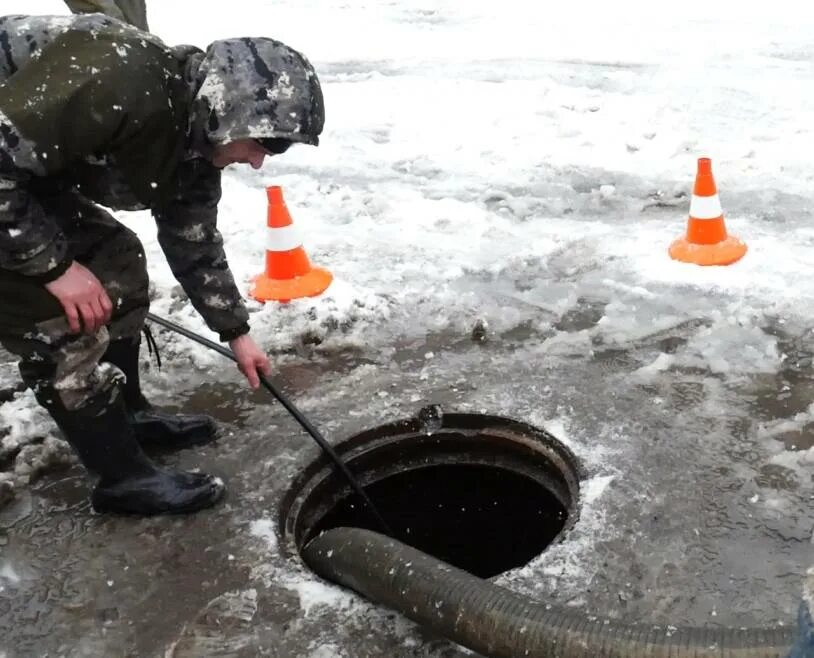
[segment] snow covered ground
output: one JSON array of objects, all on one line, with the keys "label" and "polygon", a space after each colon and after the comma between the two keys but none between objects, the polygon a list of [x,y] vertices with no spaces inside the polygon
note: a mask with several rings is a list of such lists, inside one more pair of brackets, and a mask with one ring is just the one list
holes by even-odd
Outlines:
[{"label": "snow covered ground", "polygon": [[[275,36],[303,51],[318,66],[325,92],[328,121],[320,148],[298,147],[256,173],[237,167],[228,172],[220,219],[232,266],[243,285],[263,268],[264,184],[281,184],[313,261],[334,271],[336,283],[322,299],[253,310],[256,336],[269,348],[293,344],[309,329],[331,344],[391,345],[394,336],[465,326],[474,315],[486,318],[495,329],[511,328],[524,318],[499,298],[523,277],[522,298],[555,311],[568,308],[580,293],[613,295],[612,308],[601,323],[606,338],[625,341],[681,318],[720,308],[715,344],[698,356],[713,368],[748,372],[777,369],[778,356],[758,339],[730,329],[732,321],[772,313],[805,314],[808,288],[799,281],[814,233],[807,216],[814,123],[811,17],[792,9],[711,9],[704,3],[683,3],[679,15],[659,18],[652,3],[624,2],[609,9],[603,3],[573,2],[553,13],[525,2],[407,3],[262,2],[242,0],[233,10],[197,15],[172,2],[150,4],[151,26],[169,43],[205,43],[217,37],[260,33]],[[701,269],[672,262],[664,256],[668,243],[683,233],[696,157],[711,156],[730,230],[749,242],[749,257],[732,268]],[[170,307],[174,282],[160,255],[148,215],[120,214],[148,242],[159,313]],[[55,0],[5,1],[4,11],[59,12],[63,6]],[[202,326],[188,309],[180,317],[198,329]],[[571,274],[568,286],[553,280],[566,269]],[[757,352],[743,360],[744,348]]]},{"label": "snow covered ground", "polygon": [[[576,1],[568,3],[416,1],[374,2],[237,0],[192,11],[190,3],[150,2],[150,27],[169,43],[205,44],[218,37],[272,35],[300,50],[315,64],[324,86],[327,120],[320,148],[297,147],[257,172],[235,167],[227,171],[219,221],[233,270],[242,287],[262,269],[266,185],[281,185],[312,261],[333,271],[336,281],[322,297],[281,306],[251,304],[253,335],[284,364],[314,344],[323,356],[355,349],[380,366],[352,376],[360,388],[408,391],[405,407],[425,395],[419,379],[402,384],[385,365],[400,347],[466,335],[480,318],[495,336],[527,336],[514,353],[504,353],[486,366],[465,355],[435,360],[472,377],[485,367],[523,374],[524,381],[495,381],[463,403],[535,422],[565,439],[588,464],[583,520],[574,537],[506,581],[521,590],[554,592],[575,605],[613,600],[580,593],[602,579],[584,569],[602,569],[603,555],[618,565],[634,539],[649,541],[647,521],[657,510],[674,524],[654,542],[661,565],[698,570],[698,579],[652,568],[649,589],[695,587],[709,574],[720,574],[705,599],[645,608],[695,621],[715,618],[727,604],[756,617],[788,614],[811,546],[814,407],[810,407],[814,293],[807,283],[814,236],[810,213],[814,172],[814,9],[787,0],[759,5],[686,1],[669,10],[660,3]],[[711,157],[729,230],[750,245],[745,259],[728,268],[700,268],[670,261],[665,250],[685,229],[696,158]],[[179,299],[147,214],[120,214],[120,219],[144,237],[156,294],[153,312],[206,332],[190,305]],[[0,426],[11,427],[6,442],[52,432],[50,423],[27,392],[0,406]],[[718,517],[717,543],[687,567],[684,552],[698,514]],[[173,356],[202,370],[223,365],[221,359],[188,342],[164,337]],[[303,404],[316,411],[339,400],[354,380],[314,388]],[[62,13],[57,0],[4,0],[6,13]],[[311,581],[297,581],[304,608],[340,600]],[[608,587],[624,610],[635,608],[625,568]],[[610,524],[627,495],[640,495],[641,516],[629,510],[622,517],[636,532]],[[152,374],[146,383],[159,393],[197,381]],[[765,532],[750,550],[727,552],[746,540],[752,516]],[[374,399],[363,414],[386,421],[393,409]],[[645,454],[644,442],[657,435],[676,448]],[[16,370],[10,364],[0,367],[0,389],[13,385]],[[520,389],[540,385],[539,408]],[[237,383],[239,375],[220,370],[222,381]],[[546,390],[529,363],[549,377]],[[341,655],[322,645],[312,655]],[[716,500],[685,495],[696,488]],[[728,582],[728,594],[710,594]]]}]

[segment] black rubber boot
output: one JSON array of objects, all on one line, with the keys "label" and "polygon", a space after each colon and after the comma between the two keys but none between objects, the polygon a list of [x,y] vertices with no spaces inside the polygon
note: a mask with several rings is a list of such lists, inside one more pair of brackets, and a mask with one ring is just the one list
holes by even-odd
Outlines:
[{"label": "black rubber boot", "polygon": [[53,400],[56,396],[52,394],[46,407],[87,469],[101,478],[90,497],[95,511],[149,516],[153,515],[188,513],[212,506],[224,495],[225,487],[221,479],[202,473],[174,472],[158,468],[144,453],[136,440],[120,395],[116,395],[115,400],[102,402],[96,400],[78,410],[69,411]]},{"label": "black rubber boot", "polygon": [[150,404],[141,392],[139,370],[139,340],[121,339],[110,343],[102,359],[118,367],[127,377],[122,390],[129,421],[137,439],[143,448],[170,450],[175,450],[208,443],[217,437],[217,427],[213,418],[203,414],[174,414],[161,411]]}]

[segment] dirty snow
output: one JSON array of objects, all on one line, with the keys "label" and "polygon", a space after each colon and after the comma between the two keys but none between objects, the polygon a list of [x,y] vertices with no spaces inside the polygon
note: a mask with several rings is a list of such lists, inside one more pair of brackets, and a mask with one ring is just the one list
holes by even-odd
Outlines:
[{"label": "dirty snow", "polygon": [[[220,224],[232,268],[243,291],[264,265],[265,185],[281,185],[312,262],[332,270],[336,280],[323,296],[282,306],[249,303],[255,338],[277,358],[308,344],[329,353],[351,348],[380,357],[429,334],[467,335],[479,321],[494,335],[530,328],[546,338],[518,355],[525,362],[585,364],[606,351],[641,351],[643,360],[621,384],[663,385],[671,372],[697,373],[700,397],[683,381],[693,406],[689,413],[661,389],[640,405],[664,410],[665,418],[718,413],[723,424],[741,400],[731,390],[785,376],[792,342],[810,362],[813,291],[807,282],[814,236],[810,212],[814,131],[813,9],[787,0],[754,6],[686,0],[675,11],[641,0],[613,3],[579,0],[552,8],[522,0],[424,3],[243,1],[239,10],[195,19],[179,3],[150,3],[150,25],[168,43],[197,43],[264,30],[303,51],[317,68],[326,94],[327,124],[319,149],[297,146],[256,172],[236,166],[226,172]],[[641,528],[630,538],[605,521],[619,503],[614,491],[636,465],[635,442],[651,428],[619,421],[588,437],[579,428],[586,409],[572,407],[568,389],[543,392],[563,399],[557,415],[525,409],[527,419],[559,435],[589,466],[578,533],[503,582],[534,595],[538,580],[579,606],[600,560],[593,549],[642,540]],[[745,259],[729,268],[699,268],[670,261],[665,250],[684,231],[696,158],[711,157],[729,230],[750,245]],[[742,496],[771,528],[810,543],[810,517],[789,529],[782,513],[811,493],[812,447],[787,451],[775,437],[811,427],[814,412],[808,410],[758,421],[758,441],[772,463],[798,475],[798,490],[756,492],[750,465],[730,464],[745,473]],[[199,331],[205,327],[180,293],[162,257],[146,213],[118,214],[145,241],[156,295],[152,310]],[[0,407],[0,418],[13,442],[51,434],[54,429],[26,392]],[[355,598],[301,574],[276,573],[297,593],[306,616],[326,604],[344,611]],[[237,372],[224,370],[222,359],[183,339],[161,336],[170,359],[186,360],[198,372],[216,368],[223,381],[240,381]],[[61,12],[61,3],[47,0],[6,0],[7,12]],[[651,482],[632,503],[645,509],[670,504],[670,492]],[[566,328],[570,312],[585,302],[601,301],[595,322]],[[259,515],[249,532],[278,551],[272,523]],[[351,372],[343,386],[388,374],[381,362]],[[659,544],[664,562],[682,565],[683,542]],[[340,399],[348,389],[327,385],[304,405]],[[17,375],[10,364],[0,368],[0,388],[12,385]],[[424,380],[449,361],[427,357]],[[709,441],[724,441],[730,436],[720,427],[710,429]],[[616,602],[631,604],[633,594],[622,586]],[[146,386],[161,386],[166,375],[151,374]],[[680,531],[701,534],[689,517]],[[662,346],[677,335],[685,341],[672,350]],[[331,647],[313,646],[312,656],[329,655]],[[709,616],[719,615],[718,603],[708,599]]]},{"label": "dirty snow", "polygon": [[276,525],[273,520],[264,518],[252,522],[250,528],[251,535],[264,540],[270,550],[277,550],[277,537],[275,529]]}]

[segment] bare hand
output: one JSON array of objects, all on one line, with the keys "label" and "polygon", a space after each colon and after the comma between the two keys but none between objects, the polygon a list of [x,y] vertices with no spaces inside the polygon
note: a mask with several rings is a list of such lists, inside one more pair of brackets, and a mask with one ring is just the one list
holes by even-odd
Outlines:
[{"label": "bare hand", "polygon": [[79,333],[84,327],[84,332],[90,335],[95,333],[109,322],[113,310],[113,306],[109,297],[97,277],[90,270],[74,261],[69,268],[58,278],[45,284],[45,288],[59,301],[63,308],[72,333]]},{"label": "bare hand", "polygon": [[268,358],[259,348],[249,334],[245,334],[229,342],[229,344],[237,360],[239,369],[247,379],[252,389],[258,389],[260,382],[257,371],[259,371],[266,376],[270,376],[271,372],[271,366]]}]

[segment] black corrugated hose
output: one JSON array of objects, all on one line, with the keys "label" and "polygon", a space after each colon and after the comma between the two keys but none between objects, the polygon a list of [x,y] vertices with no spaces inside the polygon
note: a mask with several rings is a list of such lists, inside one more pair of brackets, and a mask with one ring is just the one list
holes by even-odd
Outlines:
[{"label": "black corrugated hose", "polygon": [[304,560],[320,576],[353,589],[367,598],[396,610],[425,627],[486,657],[501,658],[787,658],[794,640],[792,627],[730,629],[663,626],[640,624],[633,625],[587,615],[564,607],[539,603],[444,563],[398,541],[371,531],[355,528],[335,528],[317,536],[301,550]]}]

